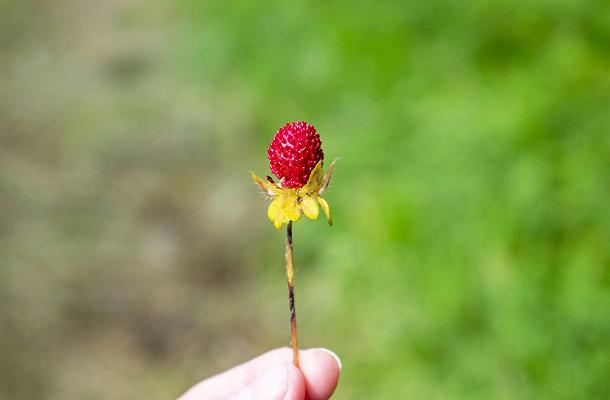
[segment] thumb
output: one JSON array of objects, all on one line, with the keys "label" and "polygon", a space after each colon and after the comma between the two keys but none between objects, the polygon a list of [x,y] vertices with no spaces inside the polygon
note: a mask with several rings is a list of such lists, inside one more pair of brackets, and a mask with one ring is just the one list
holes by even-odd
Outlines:
[{"label": "thumb", "polygon": [[300,370],[295,367],[291,364],[280,364],[256,376],[253,380],[238,391],[232,399],[247,400],[263,399],[276,400],[303,400],[305,397],[305,382]]}]

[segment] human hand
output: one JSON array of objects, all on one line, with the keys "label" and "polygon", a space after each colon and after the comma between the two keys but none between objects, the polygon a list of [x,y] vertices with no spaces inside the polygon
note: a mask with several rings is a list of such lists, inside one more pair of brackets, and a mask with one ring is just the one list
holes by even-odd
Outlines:
[{"label": "human hand", "polygon": [[279,348],[271,351],[240,365],[198,383],[177,400],[219,400],[223,399],[248,400],[328,400],[333,393],[337,385],[341,367],[341,363],[338,357],[328,350],[319,348],[299,351],[299,360],[300,368],[296,368],[292,363],[292,350],[285,348]]}]

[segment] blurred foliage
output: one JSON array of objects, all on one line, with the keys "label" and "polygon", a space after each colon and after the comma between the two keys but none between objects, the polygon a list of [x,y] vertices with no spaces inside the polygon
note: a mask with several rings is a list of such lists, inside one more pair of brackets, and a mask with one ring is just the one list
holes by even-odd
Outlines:
[{"label": "blurred foliage", "polygon": [[0,399],[165,399],[175,397],[198,380],[269,349],[288,344],[288,321],[283,266],[283,236],[265,218],[266,202],[258,194],[246,171],[266,172],[266,147],[276,129],[289,120],[305,119],[318,127],[327,157],[343,156],[327,195],[337,222],[330,230],[324,222],[300,221],[295,227],[297,313],[303,347],[324,346],[336,350],[345,364],[336,399],[547,399],[608,398],[610,362],[610,234],[608,161],[610,157],[610,16],[606,1],[397,1],[257,2],[187,1],[167,3],[131,0],[95,2],[0,1]]}]

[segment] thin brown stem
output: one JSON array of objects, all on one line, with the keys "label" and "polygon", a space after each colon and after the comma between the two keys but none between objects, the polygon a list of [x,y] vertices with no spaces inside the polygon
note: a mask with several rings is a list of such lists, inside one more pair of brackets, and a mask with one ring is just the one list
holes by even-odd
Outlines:
[{"label": "thin brown stem", "polygon": [[291,340],[291,344],[293,352],[293,363],[298,369],[299,365],[298,343],[297,336],[297,330],[295,306],[294,293],[294,276],[292,232],[292,221],[290,221],[287,226],[286,249],[285,255],[286,257],[286,273],[288,289],[288,294],[290,314]]}]

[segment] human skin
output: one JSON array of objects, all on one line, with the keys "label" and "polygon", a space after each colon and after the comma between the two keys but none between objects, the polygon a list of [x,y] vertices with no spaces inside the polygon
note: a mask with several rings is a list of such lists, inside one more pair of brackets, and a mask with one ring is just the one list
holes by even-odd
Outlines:
[{"label": "human skin", "polygon": [[332,352],[326,349],[318,348],[299,351],[300,364],[298,369],[292,364],[292,350],[288,348],[280,348],[268,352],[247,362],[204,380],[194,386],[177,400],[219,400],[223,399],[248,400],[328,400],[337,386],[341,365],[339,358]]}]

